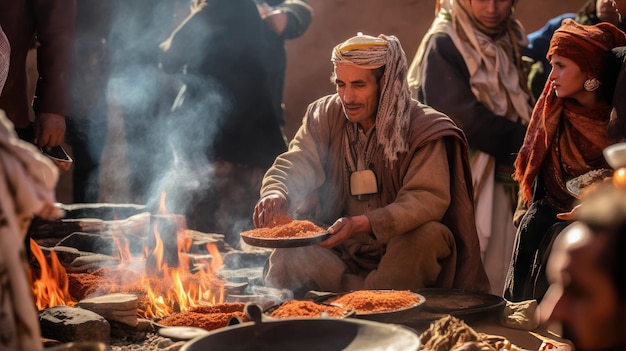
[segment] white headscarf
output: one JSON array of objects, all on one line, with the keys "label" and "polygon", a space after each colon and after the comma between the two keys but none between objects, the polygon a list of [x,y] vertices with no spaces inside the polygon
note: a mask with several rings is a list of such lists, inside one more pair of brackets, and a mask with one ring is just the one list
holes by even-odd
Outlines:
[{"label": "white headscarf", "polygon": [[397,154],[408,150],[408,128],[410,120],[410,92],[407,80],[408,67],[405,54],[398,39],[394,36],[386,36],[382,34],[377,37],[360,34],[336,46],[333,50],[331,59],[334,65],[352,65],[366,69],[374,69],[385,66],[385,70],[380,83],[380,97],[376,119],[376,130],[378,143],[383,147],[385,157],[388,162],[392,163],[397,160]]},{"label": "white headscarf", "polygon": [[9,69],[10,61],[10,45],[8,40],[0,25],[0,94],[2,91],[7,78]]},{"label": "white headscarf", "polygon": [[471,12],[471,7],[468,0],[439,0],[438,8],[439,12],[430,28],[423,38],[415,58],[411,65],[408,79],[412,90],[416,90],[421,81],[421,65],[429,39],[435,33],[446,33],[452,40],[464,59],[470,74],[470,85],[474,94],[479,101],[495,114],[514,120],[521,118],[526,124],[529,120],[532,110],[530,94],[526,88],[526,81],[521,74],[521,55],[520,48],[528,44],[523,26],[511,15],[501,28],[489,31],[480,25]]}]

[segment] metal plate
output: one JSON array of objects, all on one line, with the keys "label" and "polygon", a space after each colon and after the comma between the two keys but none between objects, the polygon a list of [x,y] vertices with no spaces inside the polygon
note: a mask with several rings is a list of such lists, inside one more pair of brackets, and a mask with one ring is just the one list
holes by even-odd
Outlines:
[{"label": "metal plate", "polygon": [[[360,313],[357,311],[354,316],[356,318],[380,322],[395,323],[400,323],[413,317],[421,310],[427,299],[423,295],[413,292],[413,294],[420,300],[409,307],[386,311],[381,311],[369,313]],[[324,295],[318,299],[319,302],[332,303],[333,300],[348,293],[336,294],[330,293],[332,294]],[[384,289],[379,291],[385,291]]]},{"label": "metal plate", "polygon": [[482,318],[490,315],[493,313],[497,314],[501,312],[505,305],[505,301],[502,297],[495,295],[483,293],[471,292],[455,289],[446,289],[431,288],[427,289],[421,289],[417,291],[425,297],[426,301],[422,309],[410,322],[430,322],[438,319],[446,315],[451,315],[466,320],[473,320]]},{"label": "metal plate", "polygon": [[[264,318],[275,319],[273,320],[288,319],[286,318],[280,318],[271,316],[272,313],[282,305],[291,300],[288,300],[276,305],[272,306],[268,308],[263,311]],[[340,319],[342,318],[351,317],[355,315],[355,311],[346,309],[341,306],[335,306],[341,308],[343,312],[343,316],[339,317],[320,316],[316,317],[309,317],[305,316],[297,317],[292,318],[336,318]],[[319,303],[312,300],[309,300],[314,303]],[[322,303],[318,304],[326,305]]]},{"label": "metal plate", "polygon": [[317,235],[305,237],[281,238],[266,238],[251,236],[241,232],[241,237],[244,242],[252,246],[268,248],[288,248],[308,246],[317,244],[325,240],[331,236],[328,232],[323,232]]},{"label": "metal plate", "polygon": [[601,182],[606,178],[613,176],[613,170],[609,169],[597,169],[588,172],[584,174],[566,181],[566,188],[574,197],[578,198],[585,189],[591,186],[596,183]]},{"label": "metal plate", "polygon": [[172,339],[177,340],[190,340],[202,336],[206,335],[210,332],[201,328],[196,327],[176,326],[167,326],[169,327],[164,327],[158,330],[159,335]]}]

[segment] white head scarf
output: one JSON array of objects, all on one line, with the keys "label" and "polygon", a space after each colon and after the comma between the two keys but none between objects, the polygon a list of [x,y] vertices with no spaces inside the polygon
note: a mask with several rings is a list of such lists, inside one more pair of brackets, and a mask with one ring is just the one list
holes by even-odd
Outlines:
[{"label": "white head scarf", "polygon": [[430,28],[423,38],[417,53],[411,65],[408,79],[412,90],[416,91],[421,81],[421,65],[429,39],[433,34],[442,32],[447,34],[452,40],[464,59],[470,74],[470,86],[477,99],[494,113],[515,120],[519,118],[526,123],[529,121],[532,110],[532,100],[526,86],[526,80],[522,73],[521,66],[521,48],[528,44],[523,27],[511,14],[502,27],[495,29],[488,29],[481,25],[472,12],[469,0],[438,0],[437,9],[437,16]]},{"label": "white head scarf", "polygon": [[377,141],[383,147],[386,160],[391,163],[397,160],[398,153],[408,151],[408,128],[410,120],[410,93],[407,80],[408,67],[405,54],[398,39],[394,36],[386,36],[382,34],[377,37],[359,34],[336,46],[333,50],[331,59],[334,65],[352,65],[366,69],[375,69],[385,66],[385,70],[380,82],[380,96],[376,120]]},{"label": "white head scarf", "polygon": [[2,91],[7,78],[9,69],[10,61],[10,45],[8,40],[0,25],[0,94]]}]

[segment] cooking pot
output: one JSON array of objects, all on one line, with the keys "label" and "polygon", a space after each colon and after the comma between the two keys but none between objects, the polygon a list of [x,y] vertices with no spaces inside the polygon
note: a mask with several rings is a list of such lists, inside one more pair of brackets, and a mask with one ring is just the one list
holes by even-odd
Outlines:
[{"label": "cooking pot", "polygon": [[205,351],[218,350],[263,351],[267,350],[278,351],[296,350],[300,351],[317,350],[333,351],[338,350],[400,350],[405,351],[418,350],[420,346],[419,336],[413,330],[401,325],[391,324],[348,318],[341,319],[321,318],[283,319],[285,320],[263,318],[263,313],[260,307],[253,304],[247,304],[244,311],[252,322],[238,323],[213,331],[206,335],[193,339],[182,347],[181,351]]},{"label": "cooking pot", "polygon": [[45,351],[108,351],[112,349],[109,346],[101,342],[95,342],[84,341],[80,342],[71,342],[58,345],[45,349]]}]

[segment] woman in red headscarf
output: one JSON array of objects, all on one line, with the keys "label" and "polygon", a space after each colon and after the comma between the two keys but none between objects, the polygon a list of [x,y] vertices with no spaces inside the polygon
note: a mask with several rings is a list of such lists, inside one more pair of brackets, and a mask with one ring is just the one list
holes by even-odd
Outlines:
[{"label": "woman in red headscarf", "polygon": [[610,119],[611,99],[601,80],[605,74],[604,69],[605,56],[612,48],[626,44],[626,35],[612,24],[602,23],[592,26],[581,25],[570,19],[566,19],[552,37],[547,57],[551,61],[552,71],[542,93],[534,109],[524,142],[515,162],[514,179],[520,182],[520,194],[525,206],[529,206],[519,225],[511,265],[507,276],[504,297],[513,301],[542,298],[547,288],[543,267],[550,243],[556,235],[567,223],[557,218],[557,213],[570,211],[577,200],[566,186],[568,180],[603,169],[610,169],[602,154],[604,148],[621,140],[621,136],[611,137],[608,127]]}]

